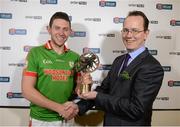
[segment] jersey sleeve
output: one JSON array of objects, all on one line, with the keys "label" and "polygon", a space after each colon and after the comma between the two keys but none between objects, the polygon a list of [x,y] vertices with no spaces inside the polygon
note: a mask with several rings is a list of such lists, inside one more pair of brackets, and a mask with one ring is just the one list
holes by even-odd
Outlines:
[{"label": "jersey sleeve", "polygon": [[37,72],[38,66],[37,61],[38,57],[35,55],[37,55],[34,49],[31,49],[26,58],[26,67],[25,67],[23,75],[28,76],[38,77],[37,76]]}]

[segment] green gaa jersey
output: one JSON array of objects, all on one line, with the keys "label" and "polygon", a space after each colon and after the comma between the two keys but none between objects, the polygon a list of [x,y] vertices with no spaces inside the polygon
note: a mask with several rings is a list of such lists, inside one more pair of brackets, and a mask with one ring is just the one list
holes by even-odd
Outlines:
[{"label": "green gaa jersey", "polygon": [[[80,56],[76,53],[70,50],[66,49],[66,46],[64,49],[65,52],[62,54],[57,54],[52,48],[49,40],[45,45],[32,48],[28,54],[27,59],[27,67],[25,70],[24,75],[27,76],[33,76],[37,77],[37,81],[35,87],[40,93],[49,99],[61,104],[65,103],[70,97],[73,91],[73,90],[75,83],[75,78],[77,73],[73,69],[75,64],[78,60]],[[30,115],[31,117],[39,120],[50,121],[55,121],[64,119],[55,112],[39,106],[35,104],[31,103],[30,106],[31,112],[30,110]]]}]

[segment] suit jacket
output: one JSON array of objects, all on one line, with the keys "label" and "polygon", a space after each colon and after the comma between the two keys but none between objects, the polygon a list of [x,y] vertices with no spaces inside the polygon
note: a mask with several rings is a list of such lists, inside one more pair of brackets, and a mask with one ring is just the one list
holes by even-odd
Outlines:
[{"label": "suit jacket", "polygon": [[128,66],[125,70],[129,75],[128,78],[118,74],[119,69],[124,59],[125,55],[120,56],[115,59],[112,65],[112,67],[107,76],[103,81],[101,85],[96,88],[96,90],[98,93],[95,100],[81,100],[78,104],[80,112],[79,113],[80,115],[84,113],[94,105],[101,110],[105,111],[104,122],[104,126],[134,126],[143,125],[150,126],[151,124],[152,109],[153,103],[156,97],[161,86],[164,74],[163,68],[157,60],[149,53],[147,47],[146,50],[136,57]]}]

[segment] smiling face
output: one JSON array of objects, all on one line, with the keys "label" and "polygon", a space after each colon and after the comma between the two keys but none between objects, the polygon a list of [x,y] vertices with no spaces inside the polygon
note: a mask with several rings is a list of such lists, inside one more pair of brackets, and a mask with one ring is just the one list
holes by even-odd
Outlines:
[{"label": "smiling face", "polygon": [[142,17],[140,16],[128,16],[125,20],[123,25],[122,36],[123,42],[127,50],[131,52],[131,51],[135,51],[136,50],[142,46],[144,45],[145,41],[146,40],[149,33],[149,30],[144,31],[144,21]]},{"label": "smiling face", "polygon": [[64,46],[64,44],[68,38],[71,32],[71,28],[69,22],[63,19],[56,19],[52,22],[52,26],[50,27],[48,27],[48,31],[51,36],[51,40],[53,44],[54,45],[60,47]]}]

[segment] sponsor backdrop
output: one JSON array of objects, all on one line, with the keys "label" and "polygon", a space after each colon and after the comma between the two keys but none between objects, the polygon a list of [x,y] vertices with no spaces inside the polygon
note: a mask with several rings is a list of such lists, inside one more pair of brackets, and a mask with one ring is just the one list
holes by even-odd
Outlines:
[{"label": "sponsor backdrop", "polygon": [[153,56],[159,60],[163,67],[165,72],[165,76],[163,82],[162,87],[154,104],[154,109],[180,109],[179,92],[180,94],[180,68],[178,60],[180,57],[180,36],[178,36],[180,32],[180,0],[1,0],[0,3],[0,106],[21,107],[29,107],[29,102],[21,96],[21,77],[23,68],[25,65],[25,59],[28,52],[32,47],[44,44],[49,38],[49,36],[46,29],[50,18],[56,11],[64,11],[68,13],[72,23],[73,32],[71,36],[67,41],[67,45],[70,49],[74,50],[80,54],[82,54],[84,50],[89,50],[95,53],[99,56],[101,64],[98,70],[92,73],[94,84],[92,89],[99,85],[109,70],[114,59],[125,52],[123,44],[122,45],[121,34],[122,24],[126,15],[127,15],[129,11],[136,10],[141,10],[147,15],[150,21],[150,35],[145,45],[149,47],[149,51]]}]

